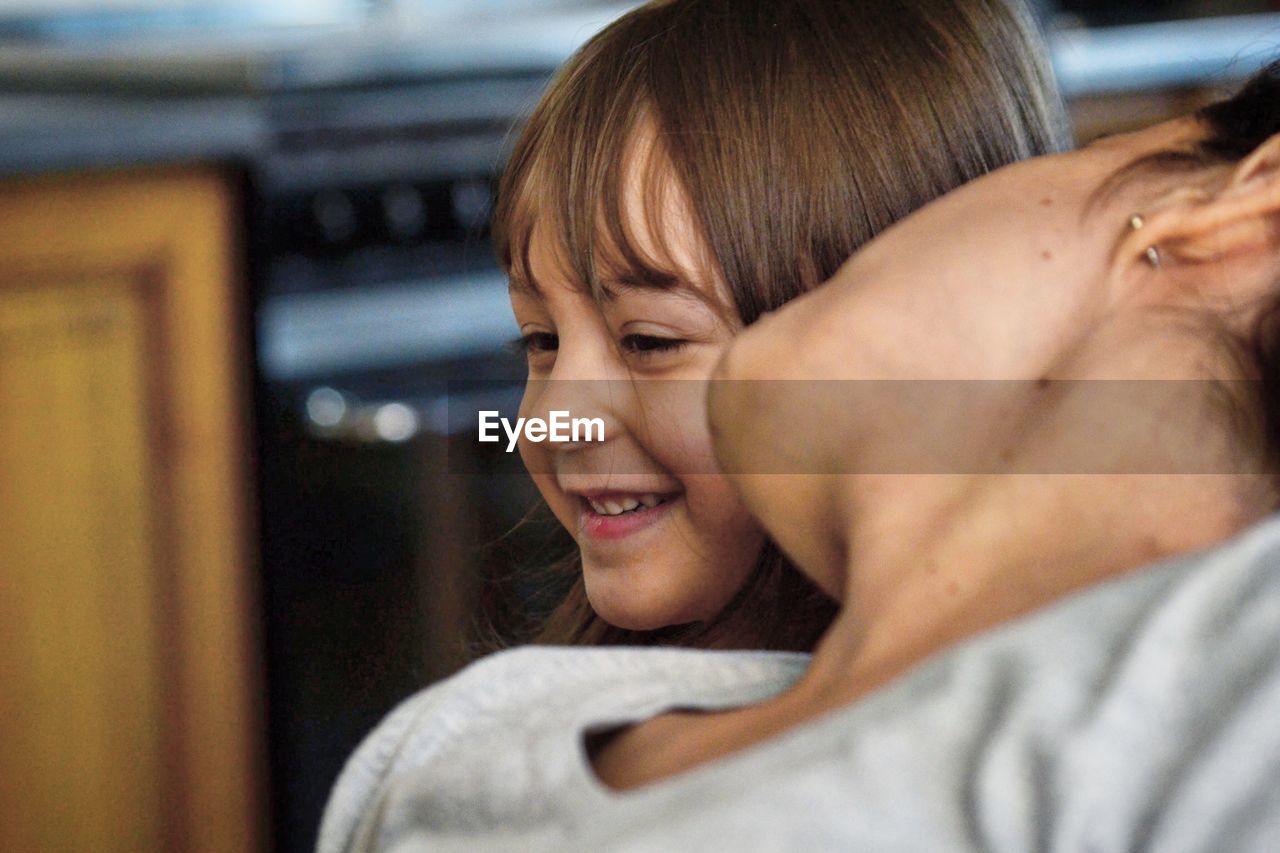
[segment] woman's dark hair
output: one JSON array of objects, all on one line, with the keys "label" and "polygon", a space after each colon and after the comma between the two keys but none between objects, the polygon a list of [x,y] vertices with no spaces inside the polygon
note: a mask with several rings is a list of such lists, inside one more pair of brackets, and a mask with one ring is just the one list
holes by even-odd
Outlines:
[{"label": "woman's dark hair", "polygon": [[[1194,114],[1204,132],[1196,141],[1185,146],[1152,152],[1132,161],[1110,176],[1094,194],[1091,204],[1115,192],[1132,179],[1150,173],[1193,172],[1210,166],[1239,163],[1280,130],[1280,59],[1275,60],[1252,77],[1235,95],[1204,107]],[[1229,420],[1264,472],[1280,476],[1280,281],[1277,294],[1262,305],[1248,331],[1241,336],[1208,317],[1246,381],[1224,383],[1220,397]],[[1280,508],[1280,479],[1271,485],[1273,508]]]},{"label": "woman's dark hair", "polygon": [[[598,277],[605,269],[621,269],[656,288],[670,285],[670,264],[638,248],[625,214],[624,180],[638,164],[650,233],[661,234],[662,194],[677,184],[740,320],[746,324],[828,279],[854,251],[896,220],[961,184],[1005,164],[1069,147],[1067,124],[1040,35],[1022,0],[670,0],[648,4],[624,16],[589,41],[560,71],[522,131],[501,181],[493,228],[498,258],[513,279],[529,281],[528,252],[534,229],[559,248],[565,279],[600,297]],[[835,614],[834,604],[821,595],[770,544],[746,585],[713,623],[642,632],[614,629],[593,614],[580,578],[537,636],[542,641],[572,643],[663,643],[809,649]],[[629,161],[640,137],[651,139],[639,164]],[[578,561],[569,556],[558,569],[580,575]]]},{"label": "woman's dark hair", "polygon": [[1197,146],[1206,158],[1222,161],[1239,161],[1251,153],[1272,136],[1280,132],[1280,59],[1276,59],[1255,75],[1234,96],[1201,109],[1197,115],[1210,132]]},{"label": "woman's dark hair", "polygon": [[[1237,94],[1200,110],[1197,115],[1208,132],[1196,147],[1195,154],[1207,163],[1235,162],[1243,159],[1274,135],[1280,134],[1280,60],[1278,58],[1249,80]],[[1263,471],[1280,474],[1280,294],[1264,305],[1254,324],[1251,334],[1236,343],[1253,398],[1245,408],[1251,415],[1248,432],[1254,439],[1255,451],[1262,455]],[[1272,485],[1273,502],[1280,493],[1280,485]]]}]

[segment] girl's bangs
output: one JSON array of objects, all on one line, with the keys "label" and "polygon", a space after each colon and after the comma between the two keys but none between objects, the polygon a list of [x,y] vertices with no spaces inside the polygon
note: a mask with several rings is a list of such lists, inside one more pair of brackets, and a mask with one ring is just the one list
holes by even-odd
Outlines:
[{"label": "girl's bangs", "polygon": [[[535,146],[519,167],[509,173],[494,223],[500,258],[512,279],[538,291],[541,285],[532,274],[530,252],[535,233],[554,254],[556,277],[600,301],[609,297],[604,286],[611,280],[624,279],[630,284],[659,288],[670,288],[678,279],[674,257],[663,236],[668,232],[662,219],[678,191],[670,161],[646,109],[638,107],[622,115],[609,116],[597,122],[602,132],[595,137],[581,132],[579,127],[552,124],[534,135]],[[640,225],[649,239],[643,247],[636,233]]]}]

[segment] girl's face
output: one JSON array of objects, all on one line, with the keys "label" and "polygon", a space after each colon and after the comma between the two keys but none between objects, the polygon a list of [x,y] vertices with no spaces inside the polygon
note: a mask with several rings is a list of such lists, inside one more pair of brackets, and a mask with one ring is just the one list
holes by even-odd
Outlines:
[{"label": "girl's face", "polygon": [[683,204],[672,198],[661,216],[662,234],[652,234],[637,201],[625,210],[637,247],[650,257],[664,258],[676,281],[663,289],[639,281],[625,269],[600,270],[606,297],[599,303],[565,272],[562,249],[541,227],[534,227],[528,252],[528,281],[512,276],[510,297],[528,357],[529,376],[520,416],[548,418],[551,411],[567,411],[572,418],[600,418],[604,423],[604,441],[563,442],[519,440],[522,458],[546,502],[579,546],[587,596],[598,615],[615,626],[639,631],[714,618],[746,581],[764,544],[763,533],[714,464],[705,411],[706,383],[723,349],[741,327],[723,284],[709,269],[701,241]]}]

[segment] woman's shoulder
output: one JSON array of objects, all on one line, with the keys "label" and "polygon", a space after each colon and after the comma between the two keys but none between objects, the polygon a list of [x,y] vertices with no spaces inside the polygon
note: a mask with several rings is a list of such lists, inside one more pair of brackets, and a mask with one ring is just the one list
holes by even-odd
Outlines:
[{"label": "woman's shoulder", "polygon": [[[428,775],[433,790],[471,808],[490,791],[506,790],[498,782],[522,778],[526,767],[535,764],[542,778],[572,772],[579,757],[573,747],[576,729],[589,726],[594,716],[611,719],[641,713],[675,700],[717,707],[757,701],[791,686],[804,670],[809,656],[795,653],[709,651],[671,648],[612,648],[525,646],[494,653],[401,702],[365,739],[349,759],[330,796],[321,830],[319,851],[347,850],[362,824],[395,789],[420,788]],[[437,815],[450,813],[449,803],[435,802]],[[512,807],[510,803],[486,803],[486,807],[501,810]],[[536,791],[521,791],[516,799],[540,796]]]},{"label": "woman's shoulder", "polygon": [[[429,725],[457,713],[474,722],[513,706],[525,709],[532,701],[573,705],[575,693],[598,695],[631,684],[674,686],[697,684],[704,692],[745,687],[764,689],[789,686],[807,667],[809,654],[753,651],[714,651],[676,648],[529,646],[501,650],[477,660],[456,674],[422,690],[402,702],[378,726],[365,743],[378,745],[377,754],[385,753],[387,744],[401,742],[406,734],[426,735]],[[442,737],[448,728],[437,731]]]},{"label": "woman's shoulder", "polygon": [[755,679],[790,678],[799,674],[808,664],[810,656],[804,653],[752,651],[718,651],[669,647],[583,647],[528,645],[500,651],[478,660],[442,684],[457,695],[480,688],[490,694],[496,684],[504,691],[525,692],[548,688],[560,690],[585,681],[598,690],[602,683],[660,676],[675,679],[694,677],[727,685]]}]

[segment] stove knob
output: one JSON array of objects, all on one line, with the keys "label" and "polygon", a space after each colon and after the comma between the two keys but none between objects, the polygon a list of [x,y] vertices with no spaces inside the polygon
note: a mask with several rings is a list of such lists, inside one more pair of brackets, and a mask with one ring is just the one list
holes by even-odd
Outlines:
[{"label": "stove knob", "polygon": [[384,220],[389,234],[396,238],[409,239],[419,236],[424,230],[426,223],[426,208],[422,195],[415,187],[404,184],[397,184],[386,189],[381,196],[381,203]]},{"label": "stove knob", "polygon": [[466,179],[454,182],[450,189],[453,217],[460,227],[469,232],[483,230],[488,224],[491,211],[491,198],[489,181],[481,179]]},{"label": "stove knob", "polygon": [[327,190],[317,194],[312,201],[311,212],[322,239],[332,245],[343,245],[354,236],[357,226],[357,217],[355,207],[348,195],[338,190]]}]

